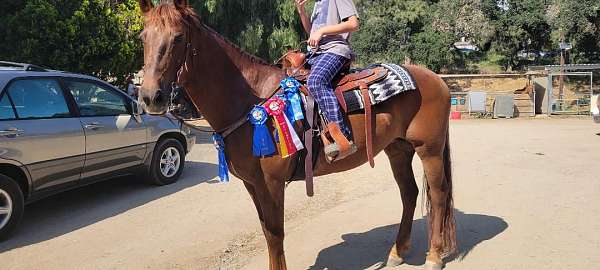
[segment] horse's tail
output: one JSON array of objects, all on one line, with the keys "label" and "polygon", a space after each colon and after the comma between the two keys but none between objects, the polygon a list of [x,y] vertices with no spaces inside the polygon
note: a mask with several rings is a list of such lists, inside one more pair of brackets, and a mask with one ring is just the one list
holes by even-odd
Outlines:
[{"label": "horse's tail", "polygon": [[[449,128],[447,131],[445,146],[443,153],[444,170],[444,174],[447,186],[447,195],[445,207],[442,214],[442,225],[443,251],[444,255],[449,255],[455,252],[457,249],[456,230],[454,212],[453,191],[452,172],[450,146],[449,137]],[[426,178],[424,182],[426,197],[427,197],[426,206],[428,216],[430,217],[432,208],[431,207],[431,198],[429,192],[429,187]],[[432,219],[428,217],[429,223],[429,234],[431,237],[433,227],[431,223]]]},{"label": "horse's tail", "polygon": [[443,234],[444,248],[446,252],[451,253],[455,252],[457,248],[456,231],[454,212],[453,191],[452,171],[451,160],[450,146],[449,137],[449,130],[447,130],[446,140],[445,147],[443,155],[444,161],[444,172],[448,187],[448,193],[446,201],[446,204],[443,215],[443,222],[442,224],[443,228],[442,232]]}]

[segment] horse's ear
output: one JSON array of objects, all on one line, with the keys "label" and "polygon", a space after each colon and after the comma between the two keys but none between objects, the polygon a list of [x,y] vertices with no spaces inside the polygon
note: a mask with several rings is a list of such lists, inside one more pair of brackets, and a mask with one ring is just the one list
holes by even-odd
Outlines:
[{"label": "horse's ear", "polygon": [[180,9],[185,8],[189,6],[188,0],[173,0],[174,5],[175,3],[176,8]]},{"label": "horse's ear", "polygon": [[146,13],[151,10],[154,6],[152,2],[152,0],[139,0],[140,10],[141,8],[142,13]]}]

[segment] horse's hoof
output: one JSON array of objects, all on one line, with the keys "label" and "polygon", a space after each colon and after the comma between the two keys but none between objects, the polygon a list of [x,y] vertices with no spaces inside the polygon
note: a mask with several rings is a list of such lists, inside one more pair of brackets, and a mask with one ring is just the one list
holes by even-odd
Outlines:
[{"label": "horse's hoof", "polygon": [[426,261],[425,264],[425,270],[442,270],[443,266],[443,264],[441,263],[429,261]]},{"label": "horse's hoof", "polygon": [[390,255],[386,264],[387,267],[393,267],[402,265],[404,263],[404,259],[400,257]]}]

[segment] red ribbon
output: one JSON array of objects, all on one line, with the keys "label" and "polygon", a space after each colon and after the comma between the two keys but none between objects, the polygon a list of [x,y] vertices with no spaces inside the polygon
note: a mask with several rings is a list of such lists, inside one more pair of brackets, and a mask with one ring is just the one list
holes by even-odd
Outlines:
[{"label": "red ribbon", "polygon": [[[286,121],[284,112],[285,108],[285,101],[277,97],[273,97],[266,102],[264,106],[268,113],[270,115],[274,118],[278,129],[280,130],[280,144],[286,144],[281,146],[282,149],[281,154],[284,158],[297,152],[297,149],[293,141],[292,136],[289,129]],[[287,149],[283,149],[284,146]]]}]

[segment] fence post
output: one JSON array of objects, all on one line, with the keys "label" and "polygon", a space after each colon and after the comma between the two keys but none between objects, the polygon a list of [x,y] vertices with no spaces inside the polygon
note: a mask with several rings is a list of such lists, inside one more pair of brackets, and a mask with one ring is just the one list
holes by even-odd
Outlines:
[{"label": "fence post", "polygon": [[552,78],[553,76],[551,72],[549,72],[548,76],[547,89],[546,87],[547,105],[547,115],[550,116],[551,116],[552,112],[552,99],[553,85]]}]

